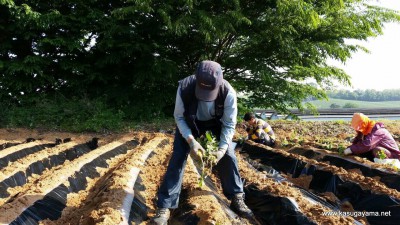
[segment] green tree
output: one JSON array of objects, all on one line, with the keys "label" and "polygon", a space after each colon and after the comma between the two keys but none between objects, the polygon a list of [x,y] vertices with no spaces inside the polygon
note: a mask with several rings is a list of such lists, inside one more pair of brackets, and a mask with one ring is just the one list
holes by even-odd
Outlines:
[{"label": "green tree", "polygon": [[[48,2],[30,0],[26,1],[0,0],[0,7],[0,74],[0,100],[9,104],[34,104],[38,98],[60,96],[67,101],[78,98],[101,99],[110,107],[124,111],[127,116],[136,119],[161,116],[164,112],[171,116],[178,82],[177,81],[194,72],[197,61],[208,59],[220,62],[223,67],[225,76],[244,97],[239,100],[246,107],[272,108],[286,113],[291,106],[303,109],[302,100],[311,96],[321,99],[327,97],[325,91],[336,81],[350,85],[349,76],[341,69],[329,65],[325,62],[330,58],[345,62],[356,50],[367,50],[361,46],[344,42],[351,39],[362,40],[382,34],[382,27],[385,22],[400,21],[399,15],[393,11],[369,5],[367,0],[269,0],[265,1],[255,0],[246,1],[232,0],[219,1],[155,0],[132,1],[86,0],[64,0]],[[317,85],[308,85],[310,79]]]}]

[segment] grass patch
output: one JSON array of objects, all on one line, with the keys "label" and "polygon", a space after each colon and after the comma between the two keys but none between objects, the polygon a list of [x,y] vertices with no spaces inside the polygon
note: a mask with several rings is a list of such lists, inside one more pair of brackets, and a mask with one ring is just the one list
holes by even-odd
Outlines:
[{"label": "grass patch", "polygon": [[124,123],[124,112],[108,108],[105,103],[100,100],[91,100],[91,101],[83,99],[75,100],[58,99],[41,99],[22,106],[20,105],[12,105],[1,112],[0,127],[13,128],[17,127],[24,128],[37,128],[51,130],[61,130],[75,132],[81,132],[85,131],[90,132],[103,132],[107,130],[112,131],[118,130],[122,128]]},{"label": "grass patch", "polygon": [[126,111],[118,110],[110,107],[101,99],[92,100],[84,99],[78,99],[68,100],[61,97],[50,99],[49,98],[37,99],[28,103],[16,105],[10,105],[4,108],[0,112],[0,128],[19,128],[38,129],[52,131],[81,132],[94,132],[101,133],[120,132],[135,131],[158,132],[165,132],[173,130],[175,127],[174,117],[154,116],[147,120],[133,119],[131,112],[135,112],[134,108]]}]

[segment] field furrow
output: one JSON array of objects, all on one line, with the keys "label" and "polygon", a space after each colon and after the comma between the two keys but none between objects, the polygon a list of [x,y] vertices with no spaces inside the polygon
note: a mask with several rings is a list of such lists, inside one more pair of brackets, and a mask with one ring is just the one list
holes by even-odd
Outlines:
[{"label": "field furrow", "polygon": [[17,161],[17,160],[26,156],[42,150],[46,148],[53,147],[56,145],[55,143],[39,141],[33,141],[31,142],[25,143],[13,146],[6,148],[1,151],[0,152],[0,169],[1,169],[8,166],[11,162]]},{"label": "field furrow", "polygon": [[[276,147],[272,148],[249,141],[240,144],[235,148],[240,174],[244,182],[245,202],[254,213],[254,218],[249,219],[241,218],[230,207],[230,201],[224,194],[218,174],[218,164],[213,169],[213,173],[205,179],[203,186],[199,188],[200,164],[188,156],[184,174],[178,208],[172,209],[168,224],[229,225],[262,225],[266,224],[285,225],[323,225],[327,224],[364,225],[397,224],[400,217],[400,176],[398,171],[389,166],[379,165],[361,157],[340,155],[334,147],[344,147],[352,135],[344,132],[352,131],[348,127],[332,130],[338,124],[322,123],[310,128],[308,124],[296,123],[275,123],[278,138]],[[151,219],[155,214],[158,190],[163,180],[173,149],[173,134],[157,132],[129,132],[129,134],[82,134],[37,132],[33,137],[28,131],[25,136],[30,138],[22,139],[23,135],[12,133],[9,139],[0,140],[0,224],[25,225],[129,225],[134,224],[143,225],[150,224]],[[324,139],[324,135],[336,136],[340,139],[340,143],[333,142],[331,137]],[[237,137],[242,140],[244,130],[239,127]],[[312,137],[313,132],[322,133],[317,137]],[[59,139],[60,135],[69,138]],[[386,212],[390,216],[381,216]]]},{"label": "field furrow", "polygon": [[[19,188],[18,192],[14,192],[8,199],[2,199],[5,204],[0,207],[0,223],[8,224],[9,223],[19,224],[23,221],[32,220],[37,221],[48,218],[53,219],[59,217],[60,211],[65,206],[66,196],[68,193],[77,192],[85,188],[87,181],[87,177],[92,179],[100,174],[96,171],[96,167],[108,167],[106,160],[126,152],[132,143],[128,144],[120,141],[115,141],[85,154],[72,161],[69,161],[60,166],[45,172],[34,181],[27,184]],[[44,213],[37,213],[41,211]]]},{"label": "field furrow", "polygon": [[[377,212],[387,212],[392,215],[391,221],[397,220],[399,213],[399,192],[388,187],[376,179],[366,177],[359,173],[339,167],[328,164],[329,163],[309,159],[303,156],[276,149],[271,148],[248,142],[243,146],[243,150],[247,153],[249,158],[257,161],[261,164],[272,167],[278,171],[287,174],[286,177],[292,182],[325,198],[338,206],[340,211]],[[374,215],[358,219],[363,220],[367,219],[368,222],[376,223],[380,221],[379,217]]]},{"label": "field furrow", "polygon": [[129,217],[133,200],[135,196],[134,188],[140,169],[149,156],[166,137],[161,137],[152,138],[139,146],[118,157],[109,162],[109,168],[105,170],[101,170],[98,178],[90,181],[85,189],[76,194],[67,197],[67,206],[59,219],[53,221],[47,220],[41,222],[41,224],[72,224],[75,222],[79,224],[128,224]]}]

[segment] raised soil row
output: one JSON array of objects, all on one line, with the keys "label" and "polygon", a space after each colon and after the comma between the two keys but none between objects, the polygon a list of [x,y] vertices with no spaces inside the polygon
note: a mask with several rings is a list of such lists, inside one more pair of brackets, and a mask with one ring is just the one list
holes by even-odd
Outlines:
[{"label": "raised soil row", "polygon": [[301,186],[321,196],[331,193],[332,197],[327,199],[332,204],[343,210],[343,205],[350,204],[352,210],[370,212],[390,212],[391,217],[386,217],[383,219],[379,216],[367,216],[367,219],[370,224],[390,224],[389,222],[397,220],[400,214],[399,208],[399,191],[389,188],[384,184],[375,179],[366,177],[358,173],[323,162],[307,158],[303,156],[287,152],[283,150],[274,149],[251,142],[246,142],[242,149],[250,159],[255,160],[264,166],[271,167],[280,172],[286,174],[291,181],[296,182],[296,179],[308,180],[308,184]]}]

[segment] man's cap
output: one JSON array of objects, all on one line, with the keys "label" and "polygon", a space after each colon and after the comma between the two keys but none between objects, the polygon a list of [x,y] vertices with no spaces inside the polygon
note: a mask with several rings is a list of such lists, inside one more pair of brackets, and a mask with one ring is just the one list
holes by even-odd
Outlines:
[{"label": "man's cap", "polygon": [[213,101],[218,97],[219,88],[223,81],[223,75],[221,66],[219,63],[212,61],[203,61],[198,64],[195,76],[196,76],[196,83],[195,94],[198,99],[204,101]]}]

